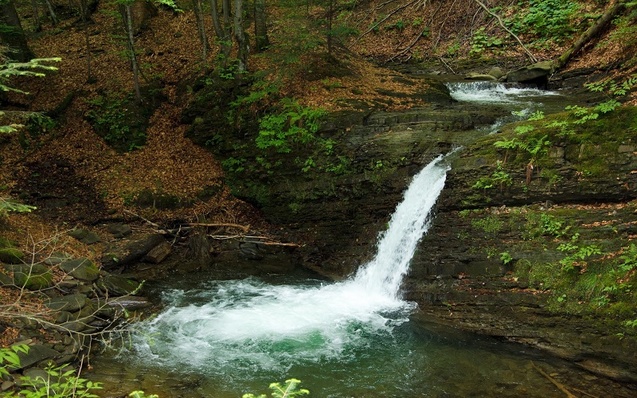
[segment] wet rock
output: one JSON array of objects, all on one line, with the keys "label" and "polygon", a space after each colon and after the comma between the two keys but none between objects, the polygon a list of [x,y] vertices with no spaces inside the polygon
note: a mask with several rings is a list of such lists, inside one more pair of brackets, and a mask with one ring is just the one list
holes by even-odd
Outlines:
[{"label": "wet rock", "polygon": [[20,359],[20,365],[19,369],[27,368],[33,365],[41,362],[45,360],[54,358],[58,353],[54,350],[48,346],[44,345],[31,345],[27,353],[19,352],[18,356]]},{"label": "wet rock", "polygon": [[25,258],[25,253],[18,249],[10,247],[0,248],[0,262],[11,264],[22,264]]},{"label": "wet rock", "polygon": [[117,309],[136,310],[150,307],[152,304],[147,298],[141,297],[117,297],[108,300],[107,305]]},{"label": "wet rock", "polygon": [[101,242],[101,238],[93,232],[85,229],[75,229],[71,231],[68,234],[83,243],[89,245]]},{"label": "wet rock", "polygon": [[118,223],[119,224],[111,224],[107,226],[107,231],[112,234],[115,238],[123,238],[132,234],[132,230],[130,226],[126,224],[122,224]]},{"label": "wet rock", "polygon": [[546,87],[548,84],[548,78],[555,71],[555,67],[552,61],[542,61],[507,73],[506,82],[515,82],[529,84],[535,84],[542,87]]},{"label": "wet rock", "polygon": [[471,73],[467,74],[464,79],[471,80],[493,81],[497,81],[497,78],[489,74],[485,74],[475,73]]},{"label": "wet rock", "polygon": [[12,284],[19,287],[25,287],[26,289],[35,291],[47,288],[53,286],[53,276],[49,268],[41,264],[24,264],[22,265],[5,265],[5,270],[13,273],[13,279]]},{"label": "wet rock", "polygon": [[54,252],[43,261],[45,264],[50,265],[57,265],[72,258],[69,254],[61,252]]},{"label": "wet rock", "polygon": [[129,265],[142,259],[151,250],[165,241],[164,237],[159,234],[149,234],[130,242],[123,248],[116,248],[104,255],[101,260],[103,268],[108,269]]},{"label": "wet rock", "polygon": [[14,285],[12,284],[14,284],[13,278],[5,273],[0,271],[0,286]]},{"label": "wet rock", "polygon": [[108,295],[113,296],[120,296],[129,295],[134,293],[138,290],[140,285],[138,282],[116,275],[109,274],[102,277],[97,283],[98,288]]},{"label": "wet rock", "polygon": [[73,295],[68,295],[50,299],[46,306],[50,308],[57,311],[62,311],[73,312],[78,310],[85,306],[87,302],[87,296],[83,294],[71,294]]},{"label": "wet rock", "polygon": [[66,261],[60,264],[59,268],[63,271],[77,279],[84,281],[91,282],[97,279],[99,275],[99,270],[95,264],[89,259],[85,258],[80,258],[72,260]]},{"label": "wet rock", "polygon": [[492,76],[496,79],[499,79],[505,76],[505,74],[501,68],[496,66],[489,69],[488,74],[488,75]]},{"label": "wet rock", "polygon": [[15,382],[7,380],[7,381],[2,382],[2,383],[0,386],[0,391],[7,391],[13,388],[16,384]]},{"label": "wet rock", "polygon": [[30,380],[35,381],[39,379],[43,382],[44,380],[48,380],[49,376],[49,374],[43,369],[35,367],[27,369],[23,372],[24,376],[29,378]]}]

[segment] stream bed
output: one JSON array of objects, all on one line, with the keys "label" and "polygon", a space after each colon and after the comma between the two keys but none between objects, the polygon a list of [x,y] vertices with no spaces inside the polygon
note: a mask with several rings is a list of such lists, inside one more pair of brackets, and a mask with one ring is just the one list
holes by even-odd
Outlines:
[{"label": "stream bed", "polygon": [[[582,371],[571,364],[542,354],[527,347],[462,332],[433,323],[419,311],[416,304],[401,299],[400,286],[419,241],[429,228],[435,203],[443,188],[448,167],[440,156],[428,165],[414,178],[388,224],[387,230],[380,235],[376,256],[345,281],[331,282],[302,275],[269,274],[231,279],[219,278],[214,269],[191,276],[175,277],[166,282],[149,284],[150,296],[161,304],[162,309],[156,316],[139,323],[122,350],[101,354],[91,362],[92,369],[85,375],[91,380],[104,382],[106,388],[100,395],[106,397],[123,397],[135,389],[157,394],[162,398],[214,398],[239,397],[246,392],[267,393],[269,383],[295,378],[316,397],[564,397],[561,386],[578,395],[630,397],[631,392],[616,383]],[[483,103],[511,103],[515,118],[524,112],[551,109],[537,100],[540,96],[560,108],[565,104],[558,94],[515,89],[495,85],[449,86],[456,100]]]}]

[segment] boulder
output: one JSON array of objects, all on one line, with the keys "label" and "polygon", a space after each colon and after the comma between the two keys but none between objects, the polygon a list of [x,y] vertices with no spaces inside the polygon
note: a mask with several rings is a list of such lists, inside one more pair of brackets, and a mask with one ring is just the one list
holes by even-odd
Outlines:
[{"label": "boulder", "polygon": [[116,223],[118,224],[112,224],[108,225],[107,230],[110,233],[116,238],[122,238],[128,236],[132,233],[132,230],[130,226],[126,224]]},{"label": "boulder", "polygon": [[166,240],[159,234],[149,234],[130,242],[123,248],[117,248],[107,253],[105,253],[101,260],[103,268],[107,269],[125,266],[140,260],[154,248]]},{"label": "boulder", "polygon": [[554,65],[552,61],[543,61],[509,72],[506,78],[506,82],[513,82],[529,84],[535,84],[541,87],[546,87],[549,78],[555,71]]},{"label": "boulder", "polygon": [[488,75],[492,76],[496,79],[498,79],[502,78],[505,74],[500,67],[495,66],[495,67],[490,68],[489,72],[488,70]]},{"label": "boulder", "polygon": [[101,238],[93,232],[89,231],[85,229],[75,229],[71,231],[68,234],[83,243],[89,245],[100,242]]},{"label": "boulder", "polygon": [[53,358],[59,353],[46,345],[34,345],[29,347],[28,353],[19,352],[18,356],[20,359],[20,369],[26,368],[43,361],[49,359]]},{"label": "boulder", "polygon": [[[53,286],[53,277],[49,268],[41,264],[21,264],[19,265],[5,265],[5,270],[13,274],[12,283],[8,283],[19,287],[23,287],[29,290],[40,290]],[[3,278],[4,281],[7,278]]]},{"label": "boulder", "polygon": [[470,80],[495,81],[497,80],[497,78],[489,74],[483,74],[471,72],[472,73],[468,73],[465,77],[465,79]]},{"label": "boulder", "polygon": [[104,276],[96,283],[99,289],[106,293],[110,296],[121,296],[133,294],[139,289],[140,284],[137,282],[120,276],[108,274],[109,275]]},{"label": "boulder", "polygon": [[77,279],[89,282],[91,282],[97,279],[99,275],[99,270],[95,264],[91,260],[87,258],[80,258],[62,262],[59,266],[60,269],[66,273]]},{"label": "boulder", "polygon": [[72,258],[69,254],[61,252],[54,252],[46,258],[43,262],[48,265],[56,265],[68,260]]},{"label": "boulder", "polygon": [[25,254],[20,250],[15,248],[10,247],[0,248],[0,262],[11,264],[21,264],[25,258]]},{"label": "boulder", "polygon": [[50,299],[46,306],[51,309],[61,311],[73,312],[79,310],[85,306],[87,302],[87,296],[83,294],[71,294],[73,295],[68,295]]}]

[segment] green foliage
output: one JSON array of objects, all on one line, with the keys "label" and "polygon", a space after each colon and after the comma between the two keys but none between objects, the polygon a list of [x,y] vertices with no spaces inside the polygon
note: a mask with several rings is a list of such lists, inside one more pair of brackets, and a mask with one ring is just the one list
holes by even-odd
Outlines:
[{"label": "green foliage", "polygon": [[[304,395],[309,395],[309,391],[307,389],[299,388],[300,380],[296,379],[290,379],[286,380],[284,386],[279,383],[272,383],[269,387],[271,391],[270,396],[273,398],[291,398],[298,397]],[[266,394],[255,395],[251,393],[243,394],[242,398],[267,398]]]},{"label": "green foliage", "polygon": [[7,198],[0,197],[0,218],[5,217],[9,212],[22,213],[28,213],[37,208],[34,206],[28,205],[17,202]]},{"label": "green foliage", "polygon": [[295,145],[303,145],[320,140],[315,134],[318,130],[320,126],[320,119],[325,115],[325,111],[321,109],[317,109],[301,106],[295,99],[285,98],[281,102],[281,106],[279,112],[266,115],[261,118],[259,125],[259,132],[255,141],[258,148],[264,150],[272,148],[278,153],[290,153]]},{"label": "green foliage", "polygon": [[577,2],[569,0],[530,0],[528,10],[521,12],[517,12],[513,18],[507,21],[510,29],[517,34],[529,33],[544,39],[553,39],[558,41],[567,37],[575,31],[571,22],[576,15],[580,7]]},{"label": "green foliage", "polygon": [[512,178],[508,172],[503,169],[503,162],[498,161],[496,166],[496,170],[489,176],[480,177],[472,187],[472,188],[477,189],[482,189],[484,190],[493,188],[497,186],[502,190],[505,186],[509,186],[513,184]]},{"label": "green foliage", "polygon": [[533,112],[528,118],[529,121],[536,121],[543,120],[545,117],[545,115],[543,111],[538,110],[538,111]]},{"label": "green foliage", "polygon": [[613,79],[608,80],[608,79],[597,82],[584,84],[586,88],[593,92],[606,92],[610,96],[617,97],[621,97],[627,95],[631,91],[637,86],[637,75],[632,75],[621,82],[617,82]]},{"label": "green foliage", "polygon": [[[45,378],[41,376],[33,377],[21,376],[20,390],[17,393],[7,392],[3,396],[9,398],[100,398],[90,391],[102,389],[101,383],[97,383],[78,377],[74,369],[67,370],[65,365],[56,367],[51,365],[45,369],[47,377]],[[27,345],[15,345],[8,348],[0,348],[0,376],[9,375],[8,368],[18,368],[20,364],[19,352],[26,353],[30,350]]]},{"label": "green foliage", "polygon": [[485,51],[485,50],[500,47],[503,45],[503,40],[497,37],[487,35],[484,27],[481,27],[473,33],[471,40],[471,44],[470,55],[479,55]]},{"label": "green foliage", "polygon": [[49,65],[45,63],[60,62],[62,58],[37,58],[26,62],[6,62],[0,66],[0,91],[11,91],[25,94],[29,94],[27,92],[8,86],[8,80],[17,76],[40,77],[44,77],[45,75],[42,71],[55,71],[59,68]]},{"label": "green foliage", "polygon": [[624,248],[622,255],[618,258],[622,261],[619,265],[619,271],[623,273],[627,273],[637,268],[637,245],[631,244],[628,248]]},{"label": "green foliage", "polygon": [[507,252],[501,252],[500,255],[500,259],[505,266],[513,261],[513,257]]},{"label": "green foliage", "polygon": [[565,271],[573,271],[577,268],[584,269],[587,265],[586,260],[592,256],[601,254],[601,249],[596,245],[583,245],[579,243],[578,244],[579,234],[575,233],[571,238],[571,240],[560,244],[557,249],[567,255],[559,261],[560,264]]},{"label": "green foliage", "polygon": [[159,398],[159,396],[155,394],[146,395],[144,391],[138,390],[139,391],[134,391],[129,394],[128,396],[132,398]]},{"label": "green foliage", "polygon": [[471,221],[472,227],[476,229],[479,229],[489,234],[496,234],[501,230],[504,225],[503,221],[499,220],[497,217],[491,216],[487,216],[482,218],[476,219]]},{"label": "green foliage", "polygon": [[122,152],[131,151],[142,147],[146,141],[146,136],[144,122],[141,120],[142,116],[137,113],[138,109],[133,105],[134,99],[130,96],[124,96],[116,94],[109,94],[107,95],[102,95],[87,101],[91,108],[86,115],[87,119],[92,123],[96,131],[104,140],[109,145]]},{"label": "green foliage", "polygon": [[4,376],[9,374],[9,368],[18,368],[20,365],[20,359],[17,353],[27,353],[29,349],[28,345],[23,344],[19,345],[14,345],[10,347],[6,348],[0,348],[0,379]]},{"label": "green foliage", "polygon": [[39,376],[34,378],[23,376],[21,378],[23,386],[16,397],[27,398],[98,398],[100,397],[90,391],[102,389],[101,383],[93,382],[83,378],[77,377],[75,369],[65,370],[65,366],[55,367],[51,366],[46,368],[47,377],[46,379]]}]

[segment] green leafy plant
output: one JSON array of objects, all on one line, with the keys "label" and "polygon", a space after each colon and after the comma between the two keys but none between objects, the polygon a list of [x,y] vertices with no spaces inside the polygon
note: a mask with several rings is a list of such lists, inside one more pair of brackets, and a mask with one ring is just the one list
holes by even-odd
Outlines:
[{"label": "green leafy plant", "polygon": [[22,213],[27,213],[33,211],[37,207],[33,206],[20,203],[8,198],[4,197],[0,197],[0,218],[5,217],[9,212]]},{"label": "green leafy plant", "polygon": [[530,33],[544,39],[553,39],[558,41],[573,33],[574,29],[571,21],[575,16],[580,7],[577,2],[569,0],[565,1],[561,0],[530,0],[528,9],[524,12],[517,12],[515,17],[508,21],[509,28],[516,33]]},{"label": "green leafy plant", "polygon": [[625,248],[622,254],[619,258],[622,262],[619,265],[619,270],[624,273],[629,272],[637,268],[637,245],[631,244],[629,247]]},{"label": "green leafy plant", "polygon": [[498,161],[496,166],[496,170],[489,176],[480,177],[472,187],[472,188],[477,189],[482,189],[484,190],[493,188],[499,186],[501,190],[506,186],[510,186],[513,182],[512,178],[508,172],[502,168],[503,162]]},{"label": "green leafy plant", "polygon": [[103,389],[101,383],[88,380],[77,376],[75,369],[65,370],[66,366],[51,366],[46,368],[46,378],[40,376],[34,377],[21,376],[21,380],[23,386],[16,397],[25,398],[98,398],[100,397],[90,391]]},{"label": "green leafy plant", "polygon": [[494,48],[499,47],[503,45],[503,40],[497,37],[490,36],[486,34],[484,26],[474,32],[471,39],[471,44],[470,55],[479,55],[485,50]]},{"label": "green leafy plant", "polygon": [[156,394],[154,394],[146,395],[144,391],[138,390],[130,393],[128,396],[132,398],[158,398],[160,397]]},{"label": "green leafy plant", "polygon": [[22,76],[39,77],[43,77],[46,75],[41,71],[56,71],[58,68],[45,63],[56,62],[60,62],[61,58],[54,57],[56,58],[36,58],[26,62],[6,62],[0,65],[0,90],[5,92],[10,91],[26,94],[29,94],[22,90],[9,86],[8,81],[13,77]]},{"label": "green leafy plant", "polygon": [[0,348],[0,378],[9,374],[9,368],[18,368],[20,365],[20,359],[17,353],[28,353],[29,347],[23,343],[19,345],[15,345],[5,348]]},{"label": "green leafy plant", "polygon": [[258,136],[255,141],[258,148],[263,150],[271,148],[278,153],[288,153],[292,151],[292,146],[299,144],[301,145],[320,140],[315,134],[318,130],[320,126],[319,122],[325,114],[324,110],[301,106],[295,99],[285,98],[281,102],[281,108],[279,112],[266,115],[260,119]]},{"label": "green leafy plant", "polygon": [[482,218],[471,221],[472,226],[477,229],[484,231],[485,233],[494,234],[498,233],[504,225],[504,223],[496,217],[492,216],[487,216]]},{"label": "green leafy plant", "polygon": [[[20,376],[20,389],[17,393],[11,392],[6,392],[3,396],[9,398],[100,398],[90,391],[102,389],[102,384],[98,382],[94,382],[78,377],[75,369],[67,369],[65,365],[61,366],[50,366],[45,369],[46,377],[40,376],[34,377]],[[16,368],[20,367],[20,360],[18,353],[28,353],[29,349],[27,345],[22,344],[0,349],[0,376],[5,376],[9,374],[8,368]]]},{"label": "green leafy plant", "polygon": [[103,95],[87,101],[91,108],[86,115],[87,119],[91,121],[98,134],[100,134],[106,143],[121,151],[130,151],[142,147],[146,141],[146,136],[145,129],[137,123],[132,121],[138,117],[131,112],[132,98],[115,94],[109,95]]},{"label": "green leafy plant", "polygon": [[513,257],[507,252],[501,252],[500,255],[500,259],[505,266],[513,261]]},{"label": "green leafy plant", "polygon": [[572,236],[570,241],[562,243],[558,246],[558,250],[566,254],[566,256],[562,259],[559,262],[563,270],[568,271],[574,271],[576,268],[583,269],[587,266],[586,260],[592,256],[601,254],[601,249],[596,245],[582,245],[578,243],[579,236],[578,232]]},{"label": "green leafy plant", "polygon": [[[307,389],[299,388],[300,380],[294,378],[284,381],[286,382],[282,385],[279,383],[272,383],[269,387],[271,391],[270,396],[273,398],[291,398],[298,397],[304,395],[309,395],[309,391]],[[255,395],[251,393],[243,394],[242,398],[267,398],[266,394]]]}]

